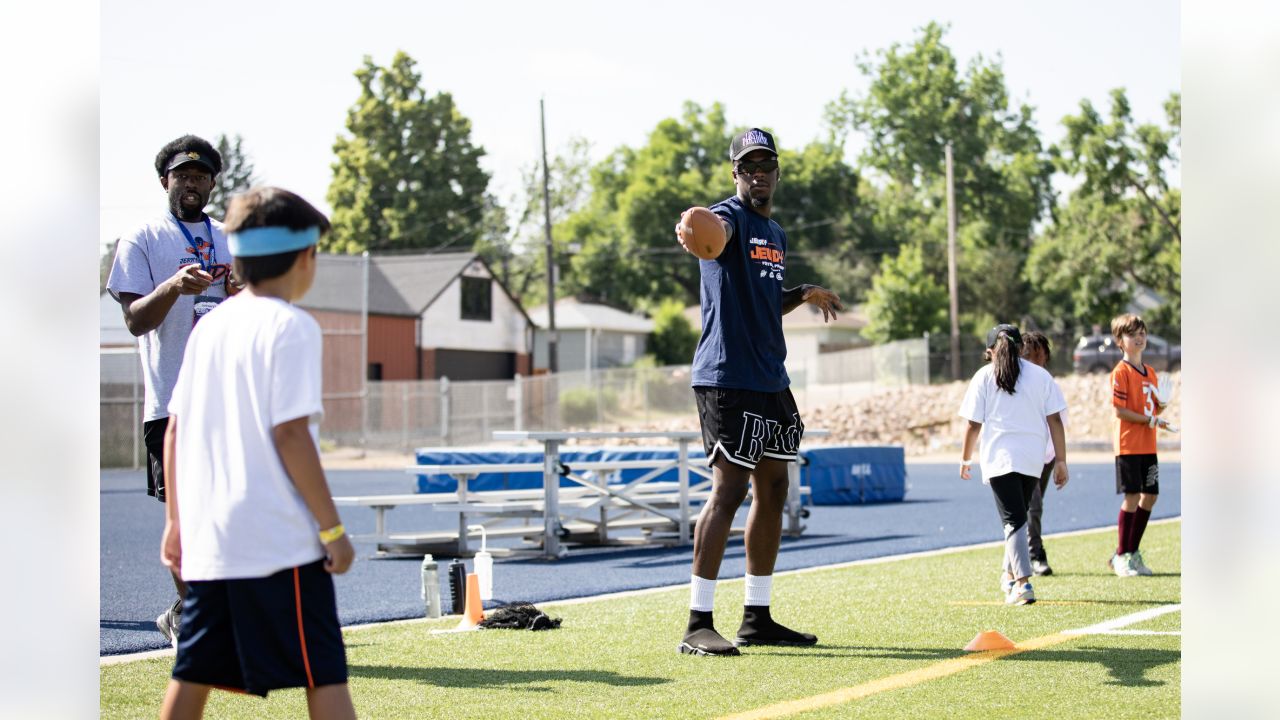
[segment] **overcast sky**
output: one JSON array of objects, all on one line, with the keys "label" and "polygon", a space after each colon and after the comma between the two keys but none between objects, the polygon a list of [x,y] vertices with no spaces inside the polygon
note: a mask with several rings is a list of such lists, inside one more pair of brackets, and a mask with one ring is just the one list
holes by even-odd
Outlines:
[{"label": "overcast sky", "polygon": [[860,54],[911,42],[931,19],[951,25],[945,39],[963,67],[976,56],[1001,57],[1012,97],[1032,104],[1045,142],[1061,139],[1060,120],[1086,98],[1105,109],[1110,88],[1125,87],[1138,120],[1163,123],[1162,103],[1180,82],[1178,2],[968,3],[915,0],[882,3],[813,1],[712,3],[662,0],[627,6],[602,2],[441,2],[389,0],[355,3],[327,0],[299,3],[230,0],[186,7],[164,2],[104,3],[101,7],[101,241],[108,241],[166,206],[152,164],[162,144],[188,131],[214,140],[219,133],[240,134],[261,181],[292,189],[327,211],[325,196],[331,178],[332,146],[359,91],[353,74],[366,54],[385,66],[399,49],[416,59],[427,92],[448,91],[473,125],[472,140],[488,152],[482,164],[494,177],[491,189],[505,203],[518,187],[521,169],[534,165],[540,156],[538,100],[546,97],[548,146],[554,154],[576,136],[587,138],[597,159],[620,145],[640,146],[661,119],[678,115],[684,101],[725,103],[729,124],[772,126],[781,145],[796,148],[821,135],[824,106],[843,92],[860,93],[867,84],[855,65]]}]

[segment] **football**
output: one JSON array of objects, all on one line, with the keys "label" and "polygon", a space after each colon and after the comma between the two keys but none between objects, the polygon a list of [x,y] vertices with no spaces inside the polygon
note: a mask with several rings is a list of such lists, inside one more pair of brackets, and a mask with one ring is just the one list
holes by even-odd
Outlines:
[{"label": "football", "polygon": [[723,250],[727,241],[721,220],[715,213],[704,207],[692,207],[684,214],[683,223],[687,229],[684,238],[686,248],[693,254],[701,259],[710,260],[717,258]]}]

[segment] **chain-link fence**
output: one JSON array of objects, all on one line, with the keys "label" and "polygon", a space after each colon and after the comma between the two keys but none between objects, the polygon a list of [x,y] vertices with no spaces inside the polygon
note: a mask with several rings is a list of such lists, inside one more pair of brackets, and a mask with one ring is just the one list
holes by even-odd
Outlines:
[{"label": "chain-link fence", "polygon": [[[494,430],[645,429],[682,422],[696,428],[696,409],[690,386],[689,365],[576,371],[498,381],[451,382],[447,380],[365,382],[350,373],[341,387],[325,388],[325,416],[320,430],[325,445],[404,451],[423,446],[459,446],[487,444]],[[887,387],[928,383],[927,349],[923,340],[909,340],[821,355],[812,362],[795,362],[788,368],[799,407],[854,400]],[[102,351],[102,466],[139,466],[142,391],[139,361],[135,351]],[[356,316],[350,329],[325,332],[325,362],[350,363],[350,357],[361,358],[361,349],[349,347],[364,338],[354,324],[363,322]]]},{"label": "chain-link fence", "polygon": [[136,348],[101,348],[100,353],[100,466],[141,468],[145,458],[142,438],[143,388],[142,369]]}]

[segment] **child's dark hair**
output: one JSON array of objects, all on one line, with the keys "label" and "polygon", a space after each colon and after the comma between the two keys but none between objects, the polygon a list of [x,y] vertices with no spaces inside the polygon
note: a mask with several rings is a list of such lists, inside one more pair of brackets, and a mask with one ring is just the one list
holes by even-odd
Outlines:
[{"label": "child's dark hair", "polygon": [[985,359],[993,362],[995,380],[998,387],[1012,395],[1015,391],[1016,384],[1020,373],[1020,359],[1022,344],[1021,334],[1015,326],[1004,324],[995,327],[988,333],[988,348],[983,355]]},{"label": "child's dark hair", "polygon": [[163,178],[166,174],[166,168],[175,154],[182,152],[194,151],[199,153],[211,161],[214,167],[214,176],[222,171],[222,158],[216,149],[207,141],[195,135],[185,135],[168,143],[160,150],[155,159],[155,168],[158,176]]},{"label": "child's dark hair", "polygon": [[1033,349],[1038,349],[1044,354],[1045,362],[1048,363],[1051,358],[1051,344],[1047,337],[1042,333],[1038,331],[1029,331],[1023,337],[1023,357],[1027,357]]},{"label": "child's dark hair", "polygon": [[1114,318],[1111,323],[1111,333],[1118,342],[1123,336],[1136,334],[1138,331],[1147,332],[1147,328],[1144,322],[1140,316],[1129,313],[1125,313]]},{"label": "child's dark hair", "polygon": [[[289,191],[274,187],[255,187],[243,193],[234,195],[229,203],[224,229],[228,234],[259,227],[284,227],[295,231],[318,227],[322,236],[330,230],[330,223],[326,216],[301,197]],[[316,251],[314,246],[270,255],[234,258],[233,269],[237,278],[251,285],[282,276],[289,271],[301,253]]]}]

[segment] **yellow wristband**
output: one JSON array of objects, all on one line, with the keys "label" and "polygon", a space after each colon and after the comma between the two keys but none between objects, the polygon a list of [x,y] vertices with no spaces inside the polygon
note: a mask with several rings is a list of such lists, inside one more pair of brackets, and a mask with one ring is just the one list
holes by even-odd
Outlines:
[{"label": "yellow wristband", "polygon": [[343,537],[345,533],[345,528],[343,524],[339,524],[327,530],[323,530],[319,531],[319,537],[323,544],[329,544]]}]

